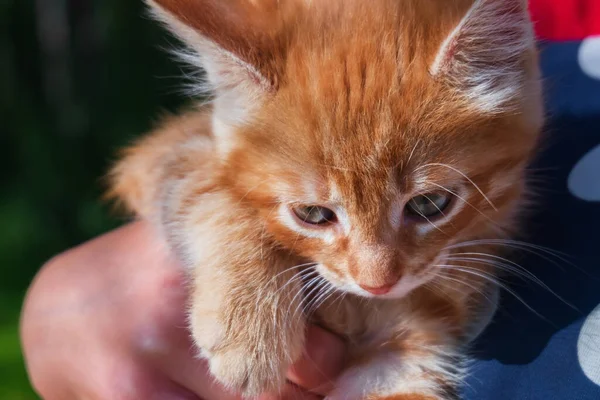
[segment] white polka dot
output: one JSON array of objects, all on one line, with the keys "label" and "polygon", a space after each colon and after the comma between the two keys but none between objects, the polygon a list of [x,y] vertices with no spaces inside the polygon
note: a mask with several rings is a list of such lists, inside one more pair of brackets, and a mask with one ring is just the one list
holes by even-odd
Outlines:
[{"label": "white polka dot", "polygon": [[577,347],[578,359],[581,367],[586,376],[597,385],[600,385],[600,306],[599,304],[586,319],[580,331]]},{"label": "white polka dot", "polygon": [[591,36],[583,40],[578,52],[578,60],[580,67],[586,75],[592,78],[599,79],[600,81],[600,36]]},{"label": "white polka dot", "polygon": [[571,194],[583,200],[590,201],[600,201],[600,145],[598,145],[581,158],[571,171],[568,180],[568,187]]}]

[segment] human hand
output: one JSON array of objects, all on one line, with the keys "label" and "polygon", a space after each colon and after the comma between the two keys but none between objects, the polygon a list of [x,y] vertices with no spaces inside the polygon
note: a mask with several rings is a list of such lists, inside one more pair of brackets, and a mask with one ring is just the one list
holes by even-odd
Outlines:
[{"label": "human hand", "polygon": [[[92,399],[97,400],[179,400],[196,399],[215,400],[240,398],[217,385],[210,375],[205,361],[194,357],[194,348],[186,327],[185,305],[187,296],[181,269],[171,257],[165,244],[147,223],[136,222],[102,236],[56,257],[45,265],[30,288],[22,314],[21,331],[23,349],[30,378],[35,389],[46,400]],[[343,363],[344,345],[338,338],[316,327],[308,329],[305,355],[288,373],[289,383],[281,394],[261,396],[261,400],[284,399],[316,399],[326,394]]]}]

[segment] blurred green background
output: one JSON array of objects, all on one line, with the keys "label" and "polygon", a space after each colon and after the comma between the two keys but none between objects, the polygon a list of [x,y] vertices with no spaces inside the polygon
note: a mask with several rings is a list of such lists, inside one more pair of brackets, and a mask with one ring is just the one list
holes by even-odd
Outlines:
[{"label": "blurred green background", "polygon": [[118,148],[146,131],[162,110],[174,110],[181,103],[179,69],[163,49],[172,46],[173,40],[145,15],[142,1],[104,0],[1,0],[0,5],[0,157],[0,262],[2,274],[0,281],[0,400],[37,399],[27,380],[18,339],[18,319],[22,301],[29,283],[41,265],[53,255],[117,226],[121,221],[110,215],[110,206],[99,201],[103,188],[101,180]]}]

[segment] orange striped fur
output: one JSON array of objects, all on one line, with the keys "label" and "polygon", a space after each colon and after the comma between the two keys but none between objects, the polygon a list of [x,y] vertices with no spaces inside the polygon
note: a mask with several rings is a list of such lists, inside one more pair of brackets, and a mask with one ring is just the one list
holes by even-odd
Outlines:
[{"label": "orange striped fur", "polygon": [[[209,359],[211,371],[220,382],[249,396],[280,390],[287,367],[301,355],[305,325],[312,318],[348,340],[350,363],[329,397],[333,399],[425,400],[454,398],[463,377],[466,344],[489,319],[496,288],[488,282],[497,272],[484,255],[496,256],[499,247],[492,241],[514,232],[525,193],[525,168],[535,150],[543,118],[535,48],[524,0],[229,0],[148,0],[153,11],[189,48],[179,54],[185,61],[207,71],[206,80],[198,83],[198,91],[210,91],[212,102],[170,118],[149,135],[127,149],[113,171],[112,194],[137,215],[154,221],[188,270],[194,287],[190,310],[190,328],[201,355]],[[423,195],[447,198],[449,206],[427,218],[410,212],[411,199]],[[303,206],[322,206],[336,214],[333,221],[311,226],[297,217]]]}]

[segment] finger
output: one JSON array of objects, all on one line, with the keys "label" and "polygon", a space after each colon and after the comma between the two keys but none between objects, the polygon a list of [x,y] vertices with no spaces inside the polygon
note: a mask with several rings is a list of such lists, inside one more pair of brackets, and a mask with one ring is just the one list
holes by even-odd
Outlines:
[{"label": "finger", "polygon": [[340,338],[316,326],[310,326],[308,330],[307,335],[305,351],[301,359],[294,364],[288,373],[288,379],[297,385],[310,391],[322,395],[326,395],[332,388],[335,379],[343,369],[346,349],[345,345]]},{"label": "finger", "polygon": [[[78,397],[79,400],[84,399],[95,399],[99,400],[118,399],[126,399],[135,400],[139,399],[150,400],[202,400],[202,398],[176,383],[171,381],[160,375],[154,377],[152,373],[147,373],[137,382],[127,382],[130,384],[125,387],[104,387],[102,392],[97,396],[83,397]],[[217,397],[212,397],[207,400],[219,399]]]},{"label": "finger", "polygon": [[210,373],[206,360],[190,358],[186,358],[179,364],[179,368],[171,368],[171,379],[203,399],[210,400],[216,399],[221,400],[241,400],[240,396],[236,395],[219,384]]},{"label": "finger", "polygon": [[198,357],[196,348],[190,337],[189,330],[185,328],[185,319],[183,313],[181,318],[165,317],[164,320],[174,322],[171,326],[153,337],[146,337],[145,343],[151,343],[151,346],[146,345],[144,349],[144,356],[155,368],[163,373],[173,381],[201,398],[210,400],[214,399],[225,400],[237,400],[241,398],[233,394],[217,383],[210,373],[207,361]]},{"label": "finger", "polygon": [[[152,400],[202,400],[201,398],[187,389],[173,382],[167,380],[159,378],[155,379],[152,385],[149,385],[147,392],[136,393],[135,398],[137,399]],[[109,397],[113,399],[117,397]]]},{"label": "finger", "polygon": [[267,394],[259,397],[258,400],[318,400],[322,398],[314,393],[310,393],[299,387],[293,384],[288,383],[280,394],[274,395]]}]

